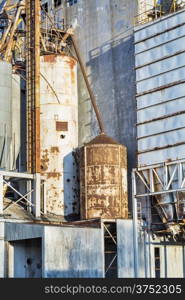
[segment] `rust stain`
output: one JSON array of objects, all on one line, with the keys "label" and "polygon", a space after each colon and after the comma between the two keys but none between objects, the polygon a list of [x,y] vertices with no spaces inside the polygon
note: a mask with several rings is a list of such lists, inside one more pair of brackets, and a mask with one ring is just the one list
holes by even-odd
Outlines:
[{"label": "rust stain", "polygon": [[[82,219],[97,218],[97,217],[110,219],[121,218],[128,218],[128,206],[127,183],[127,154],[126,147],[116,143],[112,140],[108,138],[110,142],[106,144],[104,140],[99,141],[95,138],[95,143],[89,143],[81,149],[81,160],[80,173],[81,183],[80,181],[81,215]],[[86,167],[84,163],[85,161],[84,154],[84,148],[86,151]],[[86,174],[84,173],[86,168]]]},{"label": "rust stain", "polygon": [[69,65],[72,70],[76,64],[76,60],[70,57],[69,58],[68,56],[66,61]]},{"label": "rust stain", "polygon": [[59,153],[60,151],[59,152],[59,147],[55,146],[53,147],[51,147],[51,153]]},{"label": "rust stain", "polygon": [[49,157],[48,150],[46,149],[42,151],[43,155],[42,153],[41,162],[41,172],[43,172],[47,170],[48,168],[49,161]]},{"label": "rust stain", "polygon": [[55,178],[59,179],[61,175],[61,173],[57,172],[48,172],[47,175],[48,180],[50,178]]},{"label": "rust stain", "polygon": [[71,70],[71,78],[72,84],[75,84],[75,74],[73,70]]},{"label": "rust stain", "polygon": [[43,56],[44,60],[44,62],[55,63],[56,61],[57,55],[53,54],[51,55],[45,55]]}]

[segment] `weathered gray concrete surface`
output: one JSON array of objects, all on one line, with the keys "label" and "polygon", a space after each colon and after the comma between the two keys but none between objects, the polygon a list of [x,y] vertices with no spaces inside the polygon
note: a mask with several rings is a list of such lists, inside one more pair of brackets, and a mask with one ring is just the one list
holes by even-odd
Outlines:
[{"label": "weathered gray concrete surface", "polygon": [[[136,120],[135,83],[134,58],[133,29],[134,17],[137,12],[137,1],[119,0],[79,0],[78,3],[67,8],[66,13],[66,21],[68,25],[76,26],[76,37],[83,60],[86,66],[87,74],[95,94],[100,111],[101,111],[107,134],[128,147],[128,174],[130,174],[132,168],[135,167],[136,157],[136,130],[135,126]],[[91,106],[89,97],[80,71],[79,69],[78,76],[79,106],[79,143],[80,145],[92,139],[98,132],[97,122]],[[130,175],[129,178],[129,192],[131,192],[130,185]]]}]

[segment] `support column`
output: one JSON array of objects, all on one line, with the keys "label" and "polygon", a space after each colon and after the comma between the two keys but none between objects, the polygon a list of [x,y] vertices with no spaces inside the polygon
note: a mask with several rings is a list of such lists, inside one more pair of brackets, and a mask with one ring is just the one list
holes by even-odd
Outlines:
[{"label": "support column", "polygon": [[0,261],[1,259],[0,264],[0,278],[4,278],[5,274],[5,249],[4,234],[4,222],[0,222]]},{"label": "support column", "polygon": [[133,228],[134,246],[134,252],[135,270],[135,278],[138,278],[138,227],[137,210],[137,198],[135,197],[136,195],[136,186],[135,173],[133,169],[132,174],[132,201],[133,219]]},{"label": "support column", "polygon": [[4,214],[3,213],[3,177],[4,176],[0,175],[0,215]]},{"label": "support column", "polygon": [[40,217],[41,199],[41,181],[40,174],[38,173],[35,174],[34,185],[34,213],[35,217],[38,218]]},{"label": "support column", "polygon": [[[26,183],[26,187],[27,187],[26,191],[28,192],[32,190],[32,181],[30,180],[29,179]],[[32,204],[32,193],[30,193],[27,197],[27,198]],[[28,203],[27,210],[31,213],[32,208],[31,204]]]}]

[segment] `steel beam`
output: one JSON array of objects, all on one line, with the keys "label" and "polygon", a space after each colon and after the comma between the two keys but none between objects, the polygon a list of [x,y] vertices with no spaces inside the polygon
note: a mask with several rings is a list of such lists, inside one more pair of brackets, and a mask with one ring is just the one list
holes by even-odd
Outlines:
[{"label": "steel beam", "polygon": [[41,209],[40,211],[41,205],[41,181],[40,174],[38,173],[35,174],[34,187],[34,206],[35,204],[34,210],[34,214],[36,218],[39,218],[41,214]]}]

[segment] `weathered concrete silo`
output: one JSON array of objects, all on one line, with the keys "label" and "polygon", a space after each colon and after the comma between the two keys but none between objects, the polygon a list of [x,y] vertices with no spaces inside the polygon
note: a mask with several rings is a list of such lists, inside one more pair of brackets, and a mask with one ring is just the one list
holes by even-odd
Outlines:
[{"label": "weathered concrete silo", "polygon": [[118,143],[111,138],[104,134],[101,134],[81,148],[80,182],[81,210],[81,219],[102,218],[107,219],[124,218],[128,217],[127,181],[127,154],[126,147]]},{"label": "weathered concrete silo", "polygon": [[21,111],[21,77],[17,74],[12,74],[12,134],[11,151],[12,155],[11,168],[13,170],[17,169],[20,170],[20,162],[18,158],[19,154],[23,155],[22,154],[20,150],[21,148],[21,124],[22,120]]},{"label": "weathered concrete silo", "polygon": [[78,125],[77,80],[77,64],[75,59],[71,57],[63,55],[46,55],[41,57],[41,142],[41,173],[46,182],[46,202],[47,212],[62,216],[73,216],[79,213],[79,206],[77,198],[76,183],[77,185],[76,171],[76,167],[72,152],[78,145]]},{"label": "weathered concrete silo", "polygon": [[0,167],[5,169],[8,170],[10,169],[10,148],[12,136],[11,125],[11,119],[12,109],[11,105],[12,83],[12,69],[11,64],[4,62],[0,61],[0,91],[1,89],[0,98]]},{"label": "weathered concrete silo", "polygon": [[12,74],[12,64],[2,61],[0,63],[0,125],[0,168],[7,170],[16,170],[16,162],[18,155],[20,151],[20,79],[19,75]]}]

